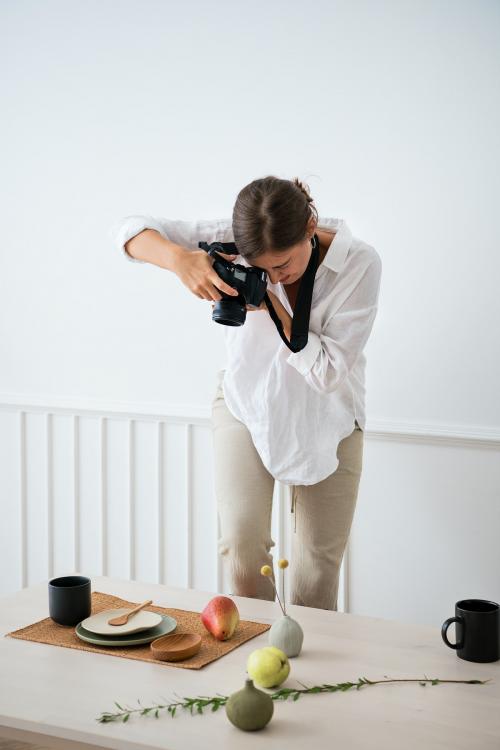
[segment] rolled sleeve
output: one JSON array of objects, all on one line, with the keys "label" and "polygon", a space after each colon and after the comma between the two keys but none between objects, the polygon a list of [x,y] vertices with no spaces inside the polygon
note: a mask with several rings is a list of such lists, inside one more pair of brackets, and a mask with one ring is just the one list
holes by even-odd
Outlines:
[{"label": "rolled sleeve", "polygon": [[145,229],[154,229],[163,237],[189,250],[198,250],[198,241],[203,240],[210,242],[217,240],[221,241],[223,235],[231,225],[230,220],[223,219],[213,220],[180,220],[148,215],[131,215],[123,218],[112,226],[109,231],[109,235],[116,249],[124,255],[127,260],[139,263],[146,263],[146,261],[132,257],[125,248],[125,244],[131,239]]},{"label": "rolled sleeve", "polygon": [[154,229],[164,235],[159,222],[150,216],[127,216],[114,224],[109,230],[109,234],[115,246],[125,257],[128,261],[139,263],[144,263],[147,261],[132,257],[126,250],[125,245],[128,241],[145,229]]},{"label": "rolled sleeve", "polygon": [[370,264],[365,268],[340,307],[327,320],[320,334],[309,330],[307,346],[299,352],[290,354],[287,358],[287,363],[294,367],[314,390],[321,393],[328,393],[338,389],[347,377],[364,348],[371,332],[377,312],[381,273],[381,261],[377,253]]}]

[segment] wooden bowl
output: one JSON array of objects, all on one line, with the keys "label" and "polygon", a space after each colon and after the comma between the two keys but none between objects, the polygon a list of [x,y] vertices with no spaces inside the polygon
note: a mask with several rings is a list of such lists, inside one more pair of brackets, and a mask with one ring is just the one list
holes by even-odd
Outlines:
[{"label": "wooden bowl", "polygon": [[200,650],[202,639],[200,635],[195,633],[175,633],[162,636],[152,641],[150,645],[151,650],[155,658],[164,661],[176,661],[186,659],[194,655]]}]

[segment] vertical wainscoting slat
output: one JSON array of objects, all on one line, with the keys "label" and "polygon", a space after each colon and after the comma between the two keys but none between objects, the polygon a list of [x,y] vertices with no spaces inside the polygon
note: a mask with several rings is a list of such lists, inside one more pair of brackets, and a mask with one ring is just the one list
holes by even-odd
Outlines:
[{"label": "vertical wainscoting slat", "polygon": [[46,488],[47,498],[46,496],[47,506],[47,550],[48,558],[47,563],[48,579],[54,578],[54,534],[53,479],[53,434],[52,413],[46,413],[46,477],[47,481]]},{"label": "vertical wainscoting slat", "polygon": [[100,422],[100,501],[101,523],[101,575],[106,576],[108,573],[108,541],[107,480],[107,417],[101,415]]},{"label": "vertical wainscoting slat", "polygon": [[79,416],[74,414],[73,421],[73,494],[74,516],[74,524],[73,528],[74,534],[74,567],[76,573],[80,571],[80,488],[79,475]]},{"label": "vertical wainscoting slat", "polygon": [[193,588],[193,555],[192,532],[193,520],[192,515],[193,511],[192,482],[192,424],[186,422],[185,429],[185,452],[186,458],[185,462],[186,470],[186,489],[187,539],[187,588]]},{"label": "vertical wainscoting slat", "polygon": [[157,519],[158,535],[157,539],[158,551],[158,565],[157,582],[161,584],[165,584],[165,574],[164,570],[165,556],[165,549],[164,544],[165,530],[164,525],[165,519],[163,489],[163,479],[164,473],[163,469],[164,437],[164,422],[158,421],[157,440]]},{"label": "vertical wainscoting slat", "polygon": [[218,541],[221,535],[220,528],[220,518],[217,512],[217,537],[215,545],[216,565],[217,589],[217,593],[223,593],[223,574],[221,557],[219,553]]},{"label": "vertical wainscoting slat", "polygon": [[[287,489],[285,485],[278,481],[277,480],[278,490],[278,559],[285,558],[285,508],[287,492]],[[275,576],[278,578],[277,583],[282,603],[285,599],[284,594],[284,576],[277,564],[275,567]]]},{"label": "vertical wainscoting slat", "polygon": [[130,417],[129,422],[128,444],[129,452],[128,460],[129,464],[129,496],[128,500],[129,516],[129,576],[131,580],[135,580],[136,569],[135,558],[135,420]]},{"label": "vertical wainscoting slat", "polygon": [[27,506],[26,483],[26,413],[23,411],[19,411],[19,436],[20,440],[19,444],[20,454],[20,474],[19,478],[20,494],[20,569],[21,588],[27,587]]}]

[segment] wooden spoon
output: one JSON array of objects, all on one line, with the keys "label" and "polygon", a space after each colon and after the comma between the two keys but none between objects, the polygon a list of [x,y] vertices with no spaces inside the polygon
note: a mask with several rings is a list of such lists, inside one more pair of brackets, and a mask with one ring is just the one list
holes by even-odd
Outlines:
[{"label": "wooden spoon", "polygon": [[126,624],[130,616],[142,609],[146,606],[151,604],[153,600],[148,600],[139,605],[133,609],[129,612],[117,617],[108,620],[108,624],[113,625],[122,625]]}]

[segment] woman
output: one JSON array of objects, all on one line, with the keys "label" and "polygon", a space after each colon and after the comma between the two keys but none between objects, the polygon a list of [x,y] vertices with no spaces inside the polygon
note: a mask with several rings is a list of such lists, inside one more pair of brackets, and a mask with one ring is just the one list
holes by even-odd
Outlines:
[{"label": "woman", "polygon": [[263,564],[273,566],[271,528],[272,501],[275,478],[291,487],[291,508],[295,521],[292,538],[291,603],[336,611],[340,567],[351,528],[361,474],[365,420],[364,387],[366,361],[363,352],[377,312],[382,262],[375,248],[354,237],[343,219],[320,218],[307,189],[296,177],[293,181],[270,176],[252,181],[238,193],[231,219],[194,222],[133,215],[122,220],[113,232],[116,244],[131,261],[153,263],[174,272],[192,293],[215,304],[223,292],[237,296],[238,292],[220,278],[213,268],[213,260],[197,242],[235,242],[239,255],[224,255],[229,260],[268,271],[268,294],[289,343],[299,284],[311,260],[313,248],[319,247],[318,267],[315,274],[307,344],[299,351],[292,351],[282,339],[264,301],[258,309],[247,308],[246,322],[240,327],[224,326],[227,346],[227,365],[220,373],[212,407],[215,466],[215,488],[221,535],[217,547],[226,562],[232,594],[274,600],[273,586],[259,573]]}]

